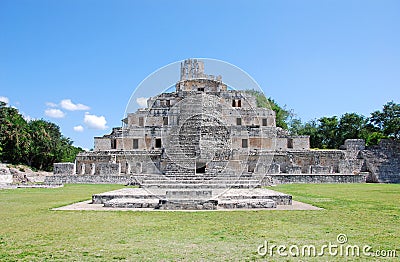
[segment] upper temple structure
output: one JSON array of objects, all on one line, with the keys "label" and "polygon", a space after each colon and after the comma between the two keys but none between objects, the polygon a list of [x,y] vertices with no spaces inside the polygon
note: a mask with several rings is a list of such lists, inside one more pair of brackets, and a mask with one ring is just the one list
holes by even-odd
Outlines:
[{"label": "upper temple structure", "polygon": [[[114,162],[119,165],[120,172],[124,174],[140,174],[159,173],[169,175],[184,174],[217,174],[223,172],[233,172],[237,175],[256,172],[268,172],[268,166],[272,163],[271,152],[280,151],[300,151],[309,150],[309,136],[293,137],[285,135],[283,131],[277,128],[275,122],[275,112],[271,109],[257,107],[256,97],[245,91],[230,90],[223,82],[221,77],[204,74],[204,62],[195,59],[182,62],[181,66],[180,79],[175,86],[175,92],[165,93],[149,98],[147,102],[147,108],[140,109],[134,113],[129,113],[123,121],[124,126],[120,128],[114,128],[110,135],[95,138],[95,145],[94,152],[80,155],[77,159],[77,174],[100,174],[103,163]],[[260,157],[264,157],[263,162],[259,161]],[[279,165],[286,171],[286,166]],[[109,159],[104,161],[106,155]]]},{"label": "upper temple structure", "polygon": [[[175,85],[175,91],[158,94],[147,99],[147,107],[127,114],[122,127],[113,128],[110,134],[94,138],[94,151],[80,153],[77,157],[75,163],[55,163],[53,176],[46,178],[48,183],[135,183],[146,189],[203,188],[213,189],[228,188],[258,188],[263,185],[275,183],[340,183],[374,181],[379,182],[399,182],[400,164],[389,161],[379,161],[378,156],[387,155],[389,159],[396,159],[391,152],[400,152],[397,145],[393,146],[389,141],[383,141],[377,148],[366,148],[363,139],[347,139],[341,150],[311,150],[308,136],[292,136],[286,131],[276,126],[275,112],[269,108],[259,107],[253,90],[235,90],[224,83],[222,76],[206,75],[204,62],[196,59],[188,59],[181,63],[180,76]],[[163,195],[170,191],[163,191]]]}]

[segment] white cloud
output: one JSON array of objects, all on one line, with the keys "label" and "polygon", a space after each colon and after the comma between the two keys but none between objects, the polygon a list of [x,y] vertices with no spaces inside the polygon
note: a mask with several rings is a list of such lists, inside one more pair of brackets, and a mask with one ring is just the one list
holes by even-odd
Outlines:
[{"label": "white cloud", "polygon": [[79,132],[83,132],[84,131],[84,127],[80,125],[76,126],[73,127],[74,131]]},{"label": "white cloud", "polygon": [[144,97],[140,97],[136,99],[137,104],[141,107],[147,107],[147,99],[149,99]]},{"label": "white cloud", "polygon": [[88,128],[95,129],[99,129],[103,130],[108,128],[106,125],[107,122],[104,116],[100,116],[92,115],[88,113],[86,113],[84,118],[84,122],[87,126]]},{"label": "white cloud", "polygon": [[51,107],[57,107],[58,105],[54,103],[50,102],[46,102],[46,106]]},{"label": "white cloud", "polygon": [[63,118],[65,117],[65,113],[62,111],[58,109],[46,109],[45,111],[45,115],[49,117],[56,118]]},{"label": "white cloud", "polygon": [[60,104],[62,108],[70,111],[87,110],[91,109],[89,108],[91,107],[81,104],[75,104],[69,99],[63,99]]},{"label": "white cloud", "polygon": [[0,101],[5,103],[8,104],[9,104],[9,98],[4,96],[0,96]]},{"label": "white cloud", "polygon": [[22,117],[28,122],[35,120],[35,118],[33,118],[30,116],[23,113],[22,112]]}]

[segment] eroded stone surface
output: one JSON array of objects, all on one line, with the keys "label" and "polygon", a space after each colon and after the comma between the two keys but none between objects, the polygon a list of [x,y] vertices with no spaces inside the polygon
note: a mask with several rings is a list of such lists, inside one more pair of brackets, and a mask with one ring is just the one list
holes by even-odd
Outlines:
[{"label": "eroded stone surface", "polygon": [[[198,60],[188,60],[182,63],[181,77],[176,83],[174,92],[160,94],[148,99],[147,108],[128,114],[122,127],[114,128],[111,134],[95,138],[95,151],[82,153],[77,156],[76,163],[56,163],[54,167],[54,177],[45,178],[47,183],[120,183],[141,184],[150,188],[168,186],[177,187],[161,181],[161,177],[185,183],[197,176],[201,178],[206,177],[216,180],[225,180],[246,175],[250,179],[257,180],[263,185],[276,181],[293,183],[306,181],[323,183],[333,181],[337,183],[346,182],[364,182],[366,176],[369,181],[398,183],[400,178],[399,146],[389,146],[390,142],[383,142],[380,147],[366,148],[363,139],[348,139],[340,150],[310,150],[308,136],[290,136],[288,132],[276,126],[274,110],[257,107],[256,99],[251,94],[237,90],[229,90],[220,77],[212,77],[204,73],[204,63]],[[264,178],[268,176],[279,175],[274,179]],[[224,184],[230,188],[230,184],[219,181],[220,185]],[[237,187],[245,187],[238,182]],[[355,177],[340,177],[339,175]],[[368,172],[368,176],[361,173]],[[211,188],[218,187],[211,184]],[[321,174],[325,176],[313,176]],[[159,181],[159,185],[153,182]]]},{"label": "eroded stone surface", "polygon": [[215,190],[169,190],[158,190],[157,195],[142,188],[126,188],[98,194],[92,196],[92,204],[102,204],[106,207],[125,208],[151,208],[165,210],[205,210],[228,209],[236,209],[240,208],[244,209],[257,208],[275,208],[279,205],[292,205],[292,196],[272,190],[259,188],[255,189],[231,189],[227,190],[223,189]]}]

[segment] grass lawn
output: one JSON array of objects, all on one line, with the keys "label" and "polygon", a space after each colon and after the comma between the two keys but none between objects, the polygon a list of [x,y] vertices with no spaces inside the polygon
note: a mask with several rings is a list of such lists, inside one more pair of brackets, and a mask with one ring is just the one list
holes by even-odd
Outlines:
[{"label": "grass lawn", "polygon": [[[337,244],[337,234],[347,234],[348,244],[361,246],[368,245],[374,250],[396,250],[398,257],[383,261],[398,261],[400,254],[400,185],[374,184],[305,184],[301,185],[282,185],[272,189],[294,195],[295,200],[301,201],[324,208],[320,211],[271,211],[195,212],[140,212],[66,211],[51,211],[52,208],[87,199],[93,194],[121,188],[117,185],[67,185],[63,188],[53,189],[30,189],[0,190],[0,261],[24,260],[29,261],[52,261],[56,260],[75,261],[110,261],[114,260],[141,261],[211,260],[220,261],[285,260],[277,255],[261,257],[257,252],[257,247],[266,241],[270,244],[292,246],[314,245],[318,248],[330,242]],[[324,257],[301,257],[289,259],[308,261],[346,261],[346,257],[330,256],[327,251]],[[368,257],[362,256],[358,258],[350,257],[349,260],[365,261]]]}]

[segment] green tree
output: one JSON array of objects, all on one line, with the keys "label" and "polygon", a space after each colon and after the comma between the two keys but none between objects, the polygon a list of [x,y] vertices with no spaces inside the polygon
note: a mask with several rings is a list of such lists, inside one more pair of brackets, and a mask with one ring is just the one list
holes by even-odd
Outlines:
[{"label": "green tree", "polygon": [[365,116],[359,115],[355,113],[347,113],[342,116],[341,117],[338,124],[338,142],[339,146],[343,144],[346,139],[354,139],[361,138],[363,133],[364,131],[365,133],[365,128],[368,121]]},{"label": "green tree", "polygon": [[0,147],[2,148],[1,161],[4,162],[17,163],[15,164],[23,163],[24,156],[29,150],[29,145],[30,135],[28,131],[28,125],[25,119],[19,113],[17,109],[11,107],[7,107],[4,102],[0,102]]},{"label": "green tree", "polygon": [[62,152],[60,145],[60,140],[62,136],[59,130],[59,127],[52,123],[42,120],[35,120],[30,122],[29,123],[29,128],[31,135],[30,146],[30,150],[27,156],[26,160],[29,165],[42,170],[43,169],[47,170],[50,169],[53,162],[58,162],[58,159],[61,159],[61,156],[59,156]]},{"label": "green tree", "polygon": [[382,111],[376,111],[371,114],[370,121],[373,125],[379,128],[383,133],[383,135],[399,140],[400,138],[400,104],[397,104],[392,101],[385,104]]},{"label": "green tree", "polygon": [[73,142],[68,138],[65,138],[64,136],[63,141],[64,139],[63,143],[66,147],[65,148],[63,151],[62,157],[60,162],[74,162],[77,155],[79,153],[84,151],[81,147],[77,147],[73,146],[72,145]]},{"label": "green tree", "polygon": [[71,162],[75,160],[76,154],[84,150],[72,146],[72,141],[68,138],[64,137],[61,132],[59,127],[55,124],[44,120],[35,120],[28,123],[31,134],[30,154],[27,162],[29,165],[42,170],[52,170],[53,163],[66,161]]},{"label": "green tree", "polygon": [[27,122],[15,108],[7,107],[5,103],[0,102],[0,161],[15,164],[25,164],[38,169],[51,171],[55,162],[73,161],[78,153],[84,150],[80,148],[74,147],[71,140],[63,136],[59,128],[56,124],[43,120],[35,120]]},{"label": "green tree", "polygon": [[323,117],[317,120],[320,122],[319,129],[319,134],[321,135],[322,139],[322,148],[328,148],[332,149],[337,148],[340,146],[340,142],[338,142],[338,120],[336,116],[332,116],[334,117]]},{"label": "green tree", "polygon": [[301,126],[297,132],[298,135],[306,135],[310,136],[310,147],[313,148],[323,148],[323,142],[322,144],[323,138],[319,132],[319,125],[317,121],[318,120],[312,120]]},{"label": "green tree", "polygon": [[304,127],[304,126],[301,120],[297,118],[293,118],[290,122],[288,131],[289,130],[291,135],[299,135],[301,131]]}]

